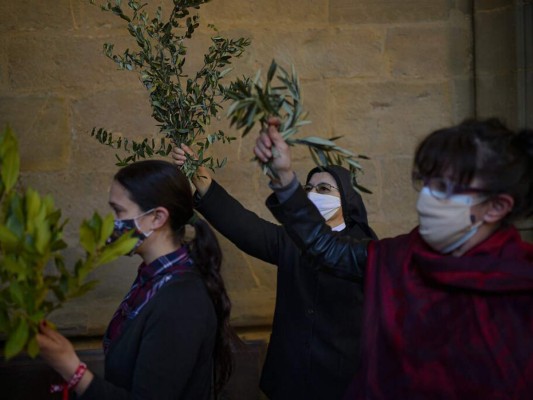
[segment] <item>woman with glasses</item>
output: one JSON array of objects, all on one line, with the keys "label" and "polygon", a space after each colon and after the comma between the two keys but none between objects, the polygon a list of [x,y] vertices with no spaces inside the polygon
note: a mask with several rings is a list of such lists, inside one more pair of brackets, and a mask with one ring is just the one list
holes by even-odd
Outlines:
[{"label": "woman with glasses", "polygon": [[[417,206],[420,225],[407,234],[366,244],[352,239],[335,235],[325,226],[299,186],[291,167],[289,150],[276,128],[276,120],[258,139],[254,151],[262,162],[270,161],[279,178],[273,185],[276,192],[268,198],[267,204],[301,248],[334,273],[345,278],[364,279],[365,287],[362,351],[362,365],[346,397],[366,399],[530,399],[533,391],[533,245],[522,241],[512,221],[533,216],[533,131],[512,132],[497,120],[471,121],[433,132],[422,141],[415,152],[413,182],[420,190]],[[279,156],[272,158],[272,146],[276,147]]]},{"label": "woman with glasses", "polygon": [[[270,399],[341,399],[358,366],[360,349],[362,297],[361,283],[340,279],[320,271],[321,266],[298,248],[282,227],[265,220],[243,206],[213,179],[206,168],[200,168],[192,181],[196,188],[195,207],[212,226],[244,252],[261,260],[277,266],[277,282],[276,305],[271,335],[260,384],[262,390]],[[366,211],[361,196],[353,189],[349,171],[338,166],[321,169],[316,168],[310,171],[304,188],[323,222],[342,236],[350,236],[361,240],[375,239],[375,234],[368,225]],[[177,165],[182,165],[187,157],[195,157],[187,146],[173,149],[173,157]]]}]

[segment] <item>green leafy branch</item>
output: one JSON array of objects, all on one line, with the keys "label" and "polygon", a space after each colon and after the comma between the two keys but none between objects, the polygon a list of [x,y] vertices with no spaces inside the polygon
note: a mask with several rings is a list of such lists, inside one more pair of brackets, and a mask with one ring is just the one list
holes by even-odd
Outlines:
[{"label": "green leafy branch", "polygon": [[63,239],[63,232],[66,222],[61,220],[61,210],[56,208],[51,196],[42,196],[30,187],[24,190],[18,186],[20,162],[17,140],[10,129],[6,128],[0,136],[0,335],[5,336],[4,356],[8,360],[25,349],[32,358],[37,355],[39,349],[35,338],[39,322],[69,299],[83,295],[95,286],[96,281],[87,281],[88,276],[96,267],[109,262],[131,250],[138,240],[127,235],[123,236],[109,246],[105,244],[113,229],[113,215],[103,218],[95,213],[91,219],[83,221],[80,227],[80,243],[85,252],[84,258],[77,260],[72,270],[66,266],[62,252],[67,246]]},{"label": "green leafy branch", "polygon": [[[196,9],[211,0],[173,0],[173,7],[168,18],[164,19],[161,7],[157,8],[155,14],[152,18],[145,9],[146,5],[134,0],[129,0],[125,10],[121,0],[105,1],[101,7],[103,11],[111,12],[126,22],[129,34],[135,39],[136,46],[134,50],[127,49],[120,54],[114,52],[114,45],[109,43],[104,44],[104,53],[118,65],[120,69],[138,72],[142,83],[149,93],[152,116],[158,123],[160,133],[165,136],[159,141],[152,141],[145,139],[139,142],[113,138],[113,134],[103,129],[94,129],[93,134],[99,142],[115,148],[124,150],[130,155],[124,158],[117,157],[120,165],[154,155],[168,155],[173,145],[185,144],[195,147],[199,157],[196,165],[204,165],[212,169],[224,166],[225,160],[220,161],[203,155],[204,151],[215,142],[230,143],[233,139],[220,130],[208,134],[209,127],[213,118],[218,118],[223,102],[227,99],[226,92],[229,85],[224,85],[222,81],[231,70],[232,59],[241,56],[251,41],[245,38],[231,39],[222,37],[213,25],[207,25],[216,33],[211,38],[211,44],[204,56],[204,65],[190,77],[184,71],[187,53],[186,41],[190,39],[199,25],[199,15],[191,15],[191,9]],[[190,159],[184,166],[183,171],[190,177],[197,169]]]},{"label": "green leafy branch", "polygon": [[[328,139],[317,137],[311,137],[297,138],[293,137],[301,127],[311,122],[305,119],[307,114],[303,110],[299,80],[293,65],[290,73],[280,66],[273,60],[269,68],[265,83],[261,79],[261,75],[259,71],[253,80],[248,78],[240,79],[233,83],[226,93],[227,97],[233,101],[227,112],[230,121],[230,125],[243,130],[242,137],[252,130],[256,123],[260,123],[261,129],[267,128],[269,117],[274,116],[280,119],[279,132],[289,145],[303,145],[307,146],[315,163],[319,166],[338,165],[345,164],[351,173],[353,186],[358,190],[369,193],[370,191],[356,182],[356,175],[364,170],[357,159],[368,159],[366,155],[357,154],[339,146],[335,143],[340,137]],[[268,164],[260,163],[265,174],[275,177],[275,173]],[[274,83],[274,77],[279,81]]]},{"label": "green leafy branch", "polygon": [[172,149],[171,143],[163,138],[158,141],[151,139],[145,138],[140,142],[126,138],[108,131],[102,128],[93,128],[90,135],[94,137],[102,144],[104,144],[114,149],[122,149],[129,154],[133,153],[132,155],[122,158],[118,153],[114,154],[117,159],[116,165],[120,166],[124,166],[137,160],[137,158],[145,158],[155,156],[153,155],[167,156]]}]

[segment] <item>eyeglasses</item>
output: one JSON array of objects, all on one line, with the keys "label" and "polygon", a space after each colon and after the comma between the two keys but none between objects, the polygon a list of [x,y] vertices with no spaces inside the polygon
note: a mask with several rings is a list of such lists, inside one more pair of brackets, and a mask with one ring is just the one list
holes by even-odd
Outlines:
[{"label": "eyeglasses", "polygon": [[486,189],[478,188],[457,184],[447,178],[435,177],[428,178],[421,176],[418,172],[413,172],[412,177],[412,183],[415,190],[420,191],[422,188],[427,187],[434,198],[439,199],[448,199],[453,195],[467,193],[492,193],[492,191]]},{"label": "eyeglasses", "polygon": [[340,191],[339,190],[339,189],[327,183],[323,182],[321,183],[316,184],[318,185],[313,185],[309,183],[303,186],[303,189],[308,193],[315,189],[317,193],[322,194],[328,194],[332,192],[332,190]]}]

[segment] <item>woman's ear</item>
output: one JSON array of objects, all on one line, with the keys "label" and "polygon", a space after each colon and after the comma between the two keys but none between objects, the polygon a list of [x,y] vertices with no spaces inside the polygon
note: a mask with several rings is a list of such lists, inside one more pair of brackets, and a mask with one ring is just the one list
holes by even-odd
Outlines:
[{"label": "woman's ear", "polygon": [[169,214],[168,210],[164,207],[158,207],[154,210],[153,214],[154,216],[152,220],[152,229],[158,229],[162,227],[167,222],[169,218]]},{"label": "woman's ear", "polygon": [[505,216],[511,212],[514,206],[514,201],[513,197],[507,194],[500,194],[495,196],[488,200],[488,207],[484,215],[484,221],[490,223],[498,222],[505,218]]}]

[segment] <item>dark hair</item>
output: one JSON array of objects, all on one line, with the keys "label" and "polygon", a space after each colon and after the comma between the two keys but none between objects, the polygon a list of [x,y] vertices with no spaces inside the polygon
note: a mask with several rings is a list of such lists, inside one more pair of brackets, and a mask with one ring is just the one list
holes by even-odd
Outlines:
[{"label": "dark hair", "polygon": [[169,213],[170,225],[175,234],[176,240],[181,240],[185,232],[185,225],[189,224],[194,226],[196,233],[194,238],[188,245],[193,260],[202,277],[216,311],[218,324],[218,332],[215,345],[215,371],[216,375],[215,388],[217,392],[225,385],[231,375],[233,368],[233,362],[231,348],[231,341],[235,336],[229,324],[231,305],[220,271],[222,262],[222,253],[217,239],[210,227],[203,220],[193,217],[194,213],[191,187],[185,175],[172,164],[161,160],[146,160],[131,164],[119,170],[113,178],[128,191],[130,199],[138,205],[143,212],[158,207],[165,207]]},{"label": "dark hair", "polygon": [[175,166],[168,162],[160,160],[146,160],[130,164],[119,170],[115,175],[114,179],[119,183],[128,191],[130,199],[138,205],[143,212],[158,207],[163,207],[167,209],[169,213],[170,225],[177,237],[180,230],[193,215],[193,203],[192,194],[189,183],[184,174],[177,170]]},{"label": "dark hair", "polygon": [[471,119],[467,120],[456,126],[437,130],[426,137],[419,145],[415,153],[414,168],[422,177],[443,177],[450,173],[448,177],[458,184],[469,185],[474,178],[478,179],[482,188],[494,193],[506,193],[512,196],[514,200],[514,206],[507,218],[512,219],[522,217],[527,217],[533,214],[533,130],[523,130],[516,133],[507,128],[500,120],[493,118],[480,121]]}]

